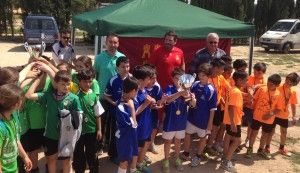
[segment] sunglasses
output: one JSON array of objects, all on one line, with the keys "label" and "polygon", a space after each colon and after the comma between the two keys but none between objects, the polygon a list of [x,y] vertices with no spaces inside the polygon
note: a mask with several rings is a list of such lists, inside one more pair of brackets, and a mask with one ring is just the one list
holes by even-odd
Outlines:
[{"label": "sunglasses", "polygon": [[219,42],[215,42],[211,41],[208,43],[213,44],[217,44]]},{"label": "sunglasses", "polygon": [[70,37],[63,36],[62,38],[65,39],[70,39]]}]

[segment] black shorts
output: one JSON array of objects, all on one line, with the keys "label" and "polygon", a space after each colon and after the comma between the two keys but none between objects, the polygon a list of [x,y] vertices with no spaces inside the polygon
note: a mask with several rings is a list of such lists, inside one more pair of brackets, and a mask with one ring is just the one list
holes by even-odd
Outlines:
[{"label": "black shorts", "polygon": [[46,137],[44,137],[44,145],[43,143],[44,148],[44,152],[46,156],[49,156],[57,153],[58,151],[58,140],[54,140]]},{"label": "black shorts", "polygon": [[43,132],[44,134],[44,129],[29,129],[27,133],[28,133],[28,150],[26,151],[31,152],[40,148],[43,146],[44,139]]},{"label": "black shorts", "polygon": [[246,126],[251,125],[251,124],[253,120],[253,109],[252,109],[245,107],[243,109],[244,114],[243,119],[243,125]]},{"label": "black shorts", "polygon": [[151,136],[146,139],[144,140],[138,140],[138,147],[140,148],[144,147],[144,146],[146,142],[150,142],[151,140]]},{"label": "black shorts", "polygon": [[20,136],[20,141],[25,151],[28,152],[30,148],[29,137],[29,135],[28,130],[27,132]]},{"label": "black shorts", "polygon": [[231,136],[234,137],[240,138],[241,136],[241,125],[237,125],[237,132],[232,132],[231,129],[231,125],[226,124],[226,133]]},{"label": "black shorts", "polygon": [[251,125],[251,129],[255,130],[259,130],[260,128],[261,127],[262,127],[262,131],[266,133],[271,133],[274,127],[274,122],[273,124],[269,124],[263,123],[254,119],[253,120],[253,121]]},{"label": "black shorts", "polygon": [[274,124],[274,129],[276,125],[280,125],[279,126],[284,128],[288,128],[289,123],[288,119],[283,119],[275,117]]},{"label": "black shorts", "polygon": [[213,120],[213,125],[218,126],[219,126],[223,123],[224,115],[224,111],[221,110],[221,108],[220,103],[217,107],[217,111],[216,109],[215,114]]}]

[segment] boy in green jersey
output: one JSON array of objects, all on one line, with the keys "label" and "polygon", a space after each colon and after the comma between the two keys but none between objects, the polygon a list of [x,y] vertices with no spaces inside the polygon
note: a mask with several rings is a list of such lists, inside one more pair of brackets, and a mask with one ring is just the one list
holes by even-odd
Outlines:
[{"label": "boy in green jersey", "polygon": [[73,167],[76,173],[83,173],[86,168],[86,161],[88,164],[88,166],[91,173],[98,173],[98,168],[99,164],[97,154],[97,142],[102,138],[101,127],[101,115],[105,111],[100,103],[97,94],[90,88],[93,84],[93,80],[95,76],[95,71],[92,69],[85,69],[78,73],[77,76],[79,87],[79,91],[77,95],[79,98],[80,103],[82,107],[83,113],[82,133],[79,139],[76,144],[74,154],[73,163]]},{"label": "boy in green jersey", "polygon": [[[58,147],[60,135],[60,131],[59,122],[60,122],[59,115],[60,110],[68,110],[81,111],[81,108],[79,100],[77,96],[71,93],[70,94],[71,75],[66,71],[61,70],[57,72],[54,78],[53,85],[54,90],[49,90],[45,92],[35,93],[35,91],[41,80],[42,76],[36,79],[29,89],[25,95],[27,99],[34,100],[38,100],[39,103],[46,105],[46,123],[44,137],[44,144],[45,152],[47,163],[49,173],[56,173],[56,163],[58,156]],[[63,159],[63,172],[67,173],[71,172],[71,157],[67,157]]]},{"label": "boy in green jersey", "polygon": [[20,141],[18,132],[19,128],[18,124],[18,118],[13,112],[21,107],[22,103],[22,90],[14,84],[5,84],[0,87],[0,173],[13,173],[18,172],[17,161],[18,152],[24,163],[24,167],[26,171],[30,171],[32,167],[32,164],[28,156],[24,150]]}]

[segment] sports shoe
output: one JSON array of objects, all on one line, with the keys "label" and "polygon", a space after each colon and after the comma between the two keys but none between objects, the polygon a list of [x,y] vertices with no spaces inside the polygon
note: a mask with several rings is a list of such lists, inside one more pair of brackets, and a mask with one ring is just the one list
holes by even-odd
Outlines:
[{"label": "sports shoe", "polygon": [[138,164],[137,167],[138,170],[143,173],[151,173],[152,172],[150,168],[148,167],[146,162],[145,161],[143,162]]},{"label": "sports shoe", "polygon": [[292,156],[292,153],[291,153],[285,148],[281,149],[279,149],[279,153],[285,156],[290,157]]},{"label": "sports shoe", "polygon": [[177,158],[175,162],[175,165],[178,171],[183,171],[184,169],[182,164],[182,160],[179,158]]},{"label": "sports shoe", "polygon": [[271,158],[270,154],[266,152],[263,150],[258,150],[257,153],[259,156],[267,160],[270,160]]},{"label": "sports shoe", "polygon": [[146,154],[144,160],[144,162],[145,160],[147,164],[151,164],[152,162],[152,161]]},{"label": "sports shoe", "polygon": [[253,153],[253,149],[249,147],[247,150],[245,157],[246,155],[246,158],[252,158]]},{"label": "sports shoe", "polygon": [[162,163],[162,167],[163,173],[169,173],[170,172],[169,161],[170,160],[163,160]]},{"label": "sports shoe", "polygon": [[232,162],[225,159],[223,160],[222,161],[220,166],[222,166],[220,167],[227,171],[232,173],[236,173],[237,171],[235,167],[233,166]]},{"label": "sports shoe", "polygon": [[195,167],[199,165],[201,160],[202,159],[197,156],[194,156],[191,160],[190,166],[193,167]]},{"label": "sports shoe", "polygon": [[184,151],[181,155],[181,159],[183,159],[184,161],[188,161],[192,158],[189,156],[189,153],[185,152]]}]

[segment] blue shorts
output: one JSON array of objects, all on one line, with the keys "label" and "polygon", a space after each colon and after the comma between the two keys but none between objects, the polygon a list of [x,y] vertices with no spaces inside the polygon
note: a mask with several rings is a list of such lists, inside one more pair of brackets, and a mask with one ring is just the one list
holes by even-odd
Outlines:
[{"label": "blue shorts", "polygon": [[158,113],[156,112],[157,113],[153,112],[152,115],[152,129],[158,129],[159,128],[159,124]]},{"label": "blue shorts", "polygon": [[243,119],[243,124],[244,126],[251,125],[253,121],[253,109],[247,108],[248,107],[244,107],[243,110],[244,114]]},{"label": "blue shorts", "polygon": [[[129,161],[132,160],[133,156],[138,156],[138,142],[137,138],[136,129],[132,128],[131,128],[127,130],[119,133],[121,135],[118,137],[116,137],[116,144],[118,156],[118,160],[121,162],[125,161]],[[117,130],[117,132],[116,135],[118,132]]]}]

